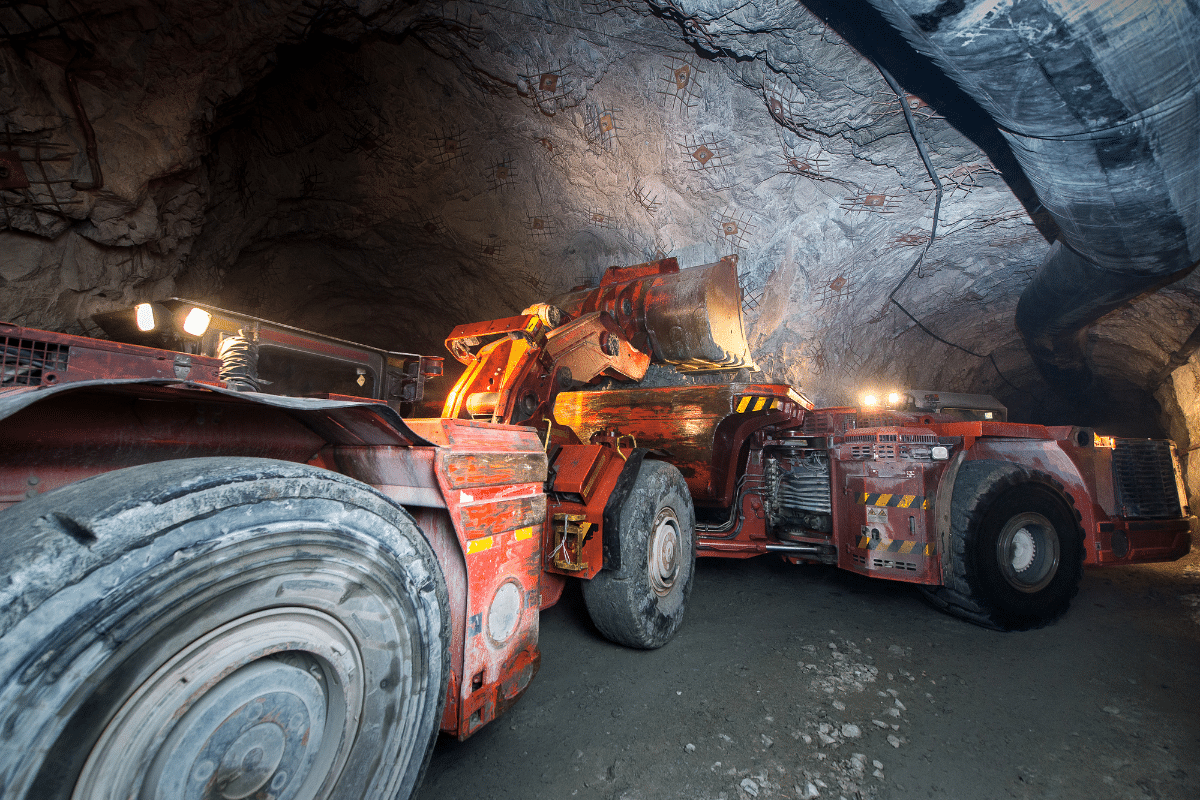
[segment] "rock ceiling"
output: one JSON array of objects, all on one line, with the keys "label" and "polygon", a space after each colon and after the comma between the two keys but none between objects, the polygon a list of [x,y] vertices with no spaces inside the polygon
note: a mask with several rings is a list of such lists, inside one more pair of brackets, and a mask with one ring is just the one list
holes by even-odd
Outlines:
[{"label": "rock ceiling", "polygon": [[[303,0],[296,2],[42,0],[0,4],[0,160],[25,176],[0,192],[0,319],[71,332],[93,332],[91,313],[178,294],[384,347],[441,355],[441,340],[455,323],[499,317],[599,276],[605,267],[674,255],[685,268],[737,253],[749,342],[766,376],[798,385],[819,403],[846,403],[864,386],[907,385],[997,394],[1021,417],[1056,422],[1065,414],[1036,371],[1012,322],[1017,301],[1057,233],[989,119],[928,61],[914,54],[866,3],[700,0],[498,0],[494,3]],[[1164,367],[1200,322],[1196,279],[1186,278],[1108,315],[1088,333],[1088,356],[1137,432],[1157,430],[1155,390],[1174,433],[1186,437],[1187,401],[1163,396]],[[907,103],[943,188],[933,246],[934,187],[899,104]],[[875,64],[893,72],[905,89],[898,97]]]}]

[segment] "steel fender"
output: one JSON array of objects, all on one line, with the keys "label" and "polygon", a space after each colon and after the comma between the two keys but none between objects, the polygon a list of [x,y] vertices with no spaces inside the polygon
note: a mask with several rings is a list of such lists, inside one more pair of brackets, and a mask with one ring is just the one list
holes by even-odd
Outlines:
[{"label": "steel fender", "polygon": [[1050,476],[1060,484],[1059,490],[1068,495],[1078,516],[1077,521],[1084,531],[1085,543],[1090,557],[1094,558],[1094,539],[1097,523],[1094,496],[1096,492],[1075,462],[1063,450],[1056,440],[1044,440],[984,438],[977,441],[970,451],[973,460],[992,460],[1016,464],[1028,470],[1040,472]]},{"label": "steel fender", "polygon": [[107,388],[166,387],[216,394],[242,402],[272,407],[286,412],[332,444],[355,445],[431,445],[428,441],[411,430],[397,411],[382,403],[289,397],[253,392],[240,392],[207,384],[158,380],[129,379],[84,381],[10,392],[0,395],[0,421],[49,397],[80,390],[102,390]]},{"label": "steel fender", "polygon": [[943,472],[935,497],[935,526],[936,544],[938,549],[940,570],[939,581],[943,580],[948,571],[946,560],[950,551],[950,544],[952,517],[951,512],[953,501],[954,486],[960,469],[965,460],[967,450],[959,450]]}]

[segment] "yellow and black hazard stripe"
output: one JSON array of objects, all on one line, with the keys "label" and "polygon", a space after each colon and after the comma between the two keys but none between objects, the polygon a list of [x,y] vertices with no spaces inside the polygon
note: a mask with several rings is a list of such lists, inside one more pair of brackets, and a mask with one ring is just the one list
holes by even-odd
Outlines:
[{"label": "yellow and black hazard stripe", "polygon": [[767,396],[746,395],[739,398],[735,409],[737,413],[751,413],[766,410],[780,410],[789,411],[794,404],[790,401],[779,397]]},{"label": "yellow and black hazard stripe", "polygon": [[928,497],[924,496],[878,493],[858,493],[857,498],[858,504],[879,507],[890,507],[907,508],[927,510],[930,506]]},{"label": "yellow and black hazard stripe", "polygon": [[932,543],[925,544],[915,541],[893,540],[881,538],[875,539],[869,535],[864,535],[859,538],[858,548],[880,552],[921,555],[928,557],[934,555],[936,549]]}]

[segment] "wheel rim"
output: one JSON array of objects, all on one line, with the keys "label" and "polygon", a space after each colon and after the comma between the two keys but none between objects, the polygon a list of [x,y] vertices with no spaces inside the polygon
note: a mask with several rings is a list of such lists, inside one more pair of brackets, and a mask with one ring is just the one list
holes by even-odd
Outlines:
[{"label": "wheel rim", "polygon": [[1002,575],[1012,587],[1022,592],[1029,593],[1040,591],[1050,584],[1057,571],[1060,558],[1060,544],[1056,528],[1045,516],[1032,512],[1025,512],[1012,517],[1000,531],[996,551],[998,564]]},{"label": "wheel rim", "polygon": [[681,561],[679,523],[672,509],[664,508],[659,512],[650,535],[648,567],[650,584],[655,594],[661,597],[666,596],[674,586],[678,577]]},{"label": "wheel rim", "polygon": [[310,609],[284,608],[259,612],[228,623],[189,645],[156,671],[123,702],[90,753],[73,793],[74,800],[99,797],[178,798],[200,797],[229,800],[269,795],[277,800],[312,800],[326,796],[335,783],[355,738],[365,692],[362,659],[351,634],[332,617]]}]

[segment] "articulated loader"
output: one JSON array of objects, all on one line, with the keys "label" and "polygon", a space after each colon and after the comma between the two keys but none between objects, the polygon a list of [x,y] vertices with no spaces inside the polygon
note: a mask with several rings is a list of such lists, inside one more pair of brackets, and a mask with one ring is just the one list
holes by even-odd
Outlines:
[{"label": "articulated loader", "polygon": [[602,635],[631,647],[654,648],[669,642],[683,619],[697,554],[741,558],[767,553],[918,585],[938,606],[976,623],[1006,630],[1043,625],[1065,611],[1084,566],[1174,559],[1189,551],[1193,523],[1170,442],[1111,439],[1087,429],[1010,424],[994,400],[911,391],[890,408],[816,408],[791,386],[730,380],[647,381],[647,373],[741,375],[753,366],[744,339],[735,261],[686,270],[670,259],[607,272],[601,282],[506,319],[456,327],[446,345],[466,367],[438,418],[411,418],[441,359],[379,350],[179,299],[98,318],[110,341],[0,325],[0,792],[6,798],[407,798],[418,784],[438,731],[465,739],[517,701],[539,668],[538,613],[558,601],[567,579],[581,579],[588,611]]}]

